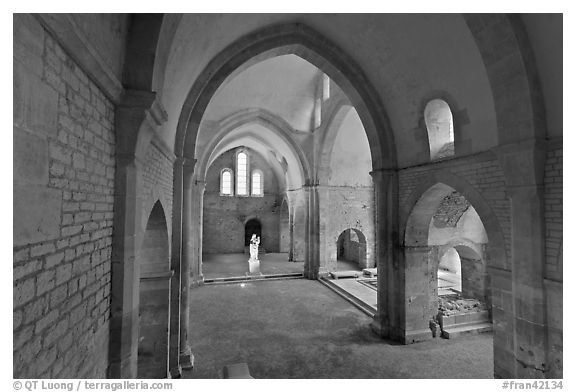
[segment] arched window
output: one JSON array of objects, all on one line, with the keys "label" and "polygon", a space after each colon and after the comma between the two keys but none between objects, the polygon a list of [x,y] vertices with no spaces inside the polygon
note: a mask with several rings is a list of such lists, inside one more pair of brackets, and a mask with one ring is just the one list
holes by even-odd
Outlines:
[{"label": "arched window", "polygon": [[248,171],[248,158],[247,154],[243,151],[242,151],[237,154],[237,169],[236,167],[237,172],[236,187],[237,195],[241,195],[246,196],[248,195],[248,179],[247,175]]},{"label": "arched window", "polygon": [[227,169],[223,169],[221,173],[220,190],[221,195],[228,196],[232,196],[232,170],[225,168]]},{"label": "arched window", "polygon": [[262,196],[263,194],[263,175],[261,171],[259,170],[254,170],[252,173],[252,196]]},{"label": "arched window", "polygon": [[428,134],[430,149],[430,156],[432,160],[448,157],[454,155],[454,141],[453,118],[449,105],[444,101],[440,99],[433,99],[425,106],[424,116]]}]

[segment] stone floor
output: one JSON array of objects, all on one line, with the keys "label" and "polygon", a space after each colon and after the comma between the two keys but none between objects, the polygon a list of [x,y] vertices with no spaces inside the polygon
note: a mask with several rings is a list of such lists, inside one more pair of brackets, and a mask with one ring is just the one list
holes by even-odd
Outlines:
[{"label": "stone floor", "polygon": [[447,295],[451,295],[456,293],[454,292],[461,292],[461,276],[455,273],[448,271],[438,269],[438,296]]},{"label": "stone floor", "polygon": [[[228,278],[233,277],[243,277],[248,271],[248,263],[249,255],[245,254],[204,254],[202,267],[204,279]],[[268,253],[260,256],[260,269],[261,273],[266,275],[294,273],[302,273],[304,269],[304,262],[288,262],[288,253]]]},{"label": "stone floor", "polygon": [[337,260],[337,270],[340,271],[352,270],[355,271],[360,271],[362,270],[359,266],[357,262],[346,260],[340,259],[342,260]]},{"label": "stone floor", "polygon": [[253,377],[259,378],[491,378],[493,374],[492,333],[471,336],[466,339],[450,340],[438,339],[406,346],[379,339],[369,328],[370,318],[344,299],[317,281],[302,279],[261,281],[201,286],[191,291],[190,312],[190,340],[196,363],[195,370],[183,372],[183,378],[221,378],[224,365],[246,362]]}]

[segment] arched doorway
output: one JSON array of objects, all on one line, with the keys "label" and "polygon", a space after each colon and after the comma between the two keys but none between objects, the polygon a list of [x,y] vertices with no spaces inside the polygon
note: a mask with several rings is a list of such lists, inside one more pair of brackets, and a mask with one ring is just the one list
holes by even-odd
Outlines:
[{"label": "arched doorway", "polygon": [[263,247],[264,245],[262,234],[262,227],[261,222],[257,219],[254,218],[249,220],[245,224],[245,228],[244,245],[249,247],[251,237],[254,233],[258,237],[260,237],[260,246]]},{"label": "arched doorway", "polygon": [[364,234],[360,231],[356,229],[346,229],[339,235],[336,246],[337,250],[337,266],[338,270],[361,270],[366,267],[366,240]]},{"label": "arched doorway", "polygon": [[454,248],[450,248],[439,258],[438,275],[438,296],[460,294],[462,291],[462,269],[461,260],[458,253]]},{"label": "arched doorway", "polygon": [[168,378],[169,330],[170,284],[172,273],[169,267],[169,245],[166,218],[161,204],[158,200],[154,206],[148,220],[140,253],[141,264],[140,270],[139,316],[137,374],[137,378]]},{"label": "arched doorway", "polygon": [[[413,207],[406,222],[404,237],[404,261],[406,268],[404,295],[411,305],[405,309],[406,317],[411,322],[406,327],[404,339],[405,343],[411,343],[432,338],[437,321],[442,328],[442,335],[446,336],[442,323],[442,315],[456,316],[463,320],[481,323],[490,323],[490,295],[484,255],[490,253],[494,256],[503,252],[497,244],[501,242],[499,226],[495,225],[493,217],[487,214],[489,210],[479,195],[469,186],[459,188],[460,192],[448,185],[440,182],[431,186],[420,195]],[[441,270],[448,272],[453,279],[444,292],[438,278],[442,278]],[[478,320],[468,315],[463,316],[459,314],[477,312]],[[488,240],[490,234],[494,239],[494,243]],[[492,326],[488,327],[481,331],[490,330]]]},{"label": "arched doorway", "polygon": [[[248,34],[224,49],[208,63],[189,91],[178,121],[175,145],[175,153],[177,157],[190,157],[199,158],[197,147],[203,117],[216,92],[229,77],[234,77],[256,63],[282,55],[293,54],[309,62],[330,77],[341,89],[356,109],[364,127],[370,148],[370,154],[374,171],[384,167],[394,167],[396,163],[396,153],[393,134],[382,103],[360,67],[338,47],[309,27],[301,24],[288,24],[271,26]],[[298,236],[300,227],[317,226],[319,218],[318,190],[308,185],[314,183],[313,175],[309,172],[305,172],[303,182],[289,191],[302,194],[293,197],[303,199],[302,208],[304,221],[300,222],[298,213],[300,206],[291,204],[293,234],[292,259],[296,261],[305,261],[304,272],[308,278],[318,278],[320,266],[320,245],[317,236],[318,230],[302,230],[306,237],[300,242]],[[182,197],[182,189],[175,189],[175,199]],[[194,255],[194,259],[202,260],[202,255]],[[202,242],[202,233],[198,232],[198,237]]]}]

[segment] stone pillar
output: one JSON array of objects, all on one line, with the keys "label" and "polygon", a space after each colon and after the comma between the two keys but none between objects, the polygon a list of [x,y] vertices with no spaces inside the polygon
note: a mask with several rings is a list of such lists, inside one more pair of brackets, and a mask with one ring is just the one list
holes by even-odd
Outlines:
[{"label": "stone pillar", "polygon": [[293,261],[301,262],[305,262],[307,257],[307,235],[308,213],[306,194],[303,188],[287,192],[292,205],[291,222],[290,228],[291,232],[291,252]]},{"label": "stone pillar", "polygon": [[108,378],[135,378],[137,374],[138,325],[139,301],[139,265],[136,261],[137,257],[137,224],[140,214],[141,204],[137,194],[137,180],[140,176],[140,166],[132,156],[116,156],[115,193],[115,204],[113,246],[111,273],[112,278],[111,297],[110,342],[109,354],[110,360],[108,371]]},{"label": "stone pillar", "polygon": [[121,102],[117,105],[115,114],[116,154],[113,249],[112,257],[111,318],[108,378],[135,378],[137,373],[139,291],[140,275],[138,258],[138,252],[144,228],[141,221],[142,203],[139,196],[142,163],[147,149],[155,134],[155,130],[166,121],[166,114],[160,103],[156,99],[156,94],[148,91],[126,90]]},{"label": "stone pillar", "polygon": [[138,351],[140,357],[138,361],[138,378],[169,378],[168,346],[169,334],[167,327],[169,320],[169,298],[170,282],[173,272],[168,270],[163,272],[142,272],[140,280],[140,321]]},{"label": "stone pillar", "polygon": [[192,183],[191,223],[191,232],[190,236],[191,240],[191,271],[192,285],[195,286],[202,284],[204,280],[202,269],[202,249],[203,227],[203,198],[206,182],[195,179]]},{"label": "stone pillar", "polygon": [[319,256],[319,270],[320,274],[326,274],[337,269],[337,259],[334,244],[330,243],[334,240],[331,235],[330,206],[330,189],[326,186],[319,185],[317,188],[318,200],[318,213],[319,235],[318,233],[319,248],[318,252]]},{"label": "stone pillar", "polygon": [[173,209],[171,259],[171,268],[174,272],[174,277],[171,281],[170,324],[170,329],[172,332],[170,335],[169,370],[172,378],[181,378],[180,353],[181,349],[180,319],[181,308],[180,306],[182,290],[181,289],[181,266],[184,246],[183,237],[183,221],[184,217],[183,210],[184,186],[184,168],[185,158],[179,156],[174,164],[173,189]]},{"label": "stone pillar", "polygon": [[[544,143],[537,140],[528,140],[497,147],[495,150],[505,174],[507,185],[507,193],[511,203],[511,213],[512,303],[508,304],[513,314],[514,345],[513,343],[514,369],[507,369],[513,374],[503,373],[495,376],[510,378],[538,378],[545,377],[547,369],[547,345],[546,300],[544,294],[545,241],[543,178],[546,152]],[[495,372],[498,367],[499,358],[495,356]]]},{"label": "stone pillar", "polygon": [[401,297],[398,292],[400,279],[399,260],[398,209],[398,175],[396,170],[381,170],[371,171],[374,187],[375,225],[374,245],[375,249],[374,258],[377,266],[378,278],[377,311],[371,324],[373,331],[383,338],[392,338],[396,334],[391,331],[401,328],[400,312],[399,314]]},{"label": "stone pillar", "polygon": [[193,369],[194,357],[191,351],[188,340],[189,318],[189,297],[191,266],[193,263],[194,252],[193,245],[193,227],[195,223],[193,220],[193,177],[195,164],[195,160],[184,158],[182,172],[183,180],[182,220],[182,256],[180,264],[181,266],[181,282],[180,287],[181,291],[180,314],[180,339],[179,362],[181,367],[185,369]]},{"label": "stone pillar", "polygon": [[427,340],[432,338],[432,331],[430,328],[430,320],[437,312],[437,295],[435,299],[433,293],[437,283],[435,280],[437,275],[432,272],[433,268],[433,249],[427,246],[404,246],[404,266],[399,267],[404,271],[404,291],[402,319],[402,324],[400,330],[400,336],[396,337],[405,344],[409,344]]},{"label": "stone pillar", "polygon": [[320,270],[319,247],[319,209],[317,185],[305,185],[303,189],[305,193],[306,208],[306,222],[305,241],[306,255],[304,269],[304,276],[310,279],[318,279],[320,273],[326,272]]},{"label": "stone pillar", "polygon": [[547,305],[548,335],[548,369],[547,378],[563,378],[563,289],[563,283],[549,279],[545,279],[544,283],[546,292]]}]

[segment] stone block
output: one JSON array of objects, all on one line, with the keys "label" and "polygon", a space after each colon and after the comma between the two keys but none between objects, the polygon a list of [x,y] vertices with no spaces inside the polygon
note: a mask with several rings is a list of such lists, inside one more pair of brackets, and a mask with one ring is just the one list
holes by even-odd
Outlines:
[{"label": "stone block", "polygon": [[33,277],[19,282],[14,286],[13,299],[13,307],[16,308],[30,301],[34,297],[35,291],[35,278]]},{"label": "stone block", "polygon": [[31,260],[26,262],[22,265],[13,268],[13,279],[14,281],[22,279],[22,278],[35,273],[41,270],[41,260]]},{"label": "stone block", "polygon": [[47,243],[45,244],[39,245],[32,247],[31,252],[31,256],[34,257],[38,256],[42,256],[46,254],[54,252],[55,248],[54,244],[52,243]]},{"label": "stone block", "polygon": [[41,295],[46,292],[51,290],[54,286],[54,278],[55,272],[54,270],[51,270],[40,273],[37,278],[37,295]]},{"label": "stone block", "polygon": [[36,322],[35,327],[35,334],[37,335],[42,331],[48,326],[53,324],[58,318],[58,312],[57,310],[53,310],[47,314]]},{"label": "stone block", "polygon": [[60,214],[62,202],[62,193],[61,191],[40,186],[26,185],[15,185],[14,186],[13,212],[14,246],[23,245],[43,241],[55,239],[59,237],[60,233]]}]

